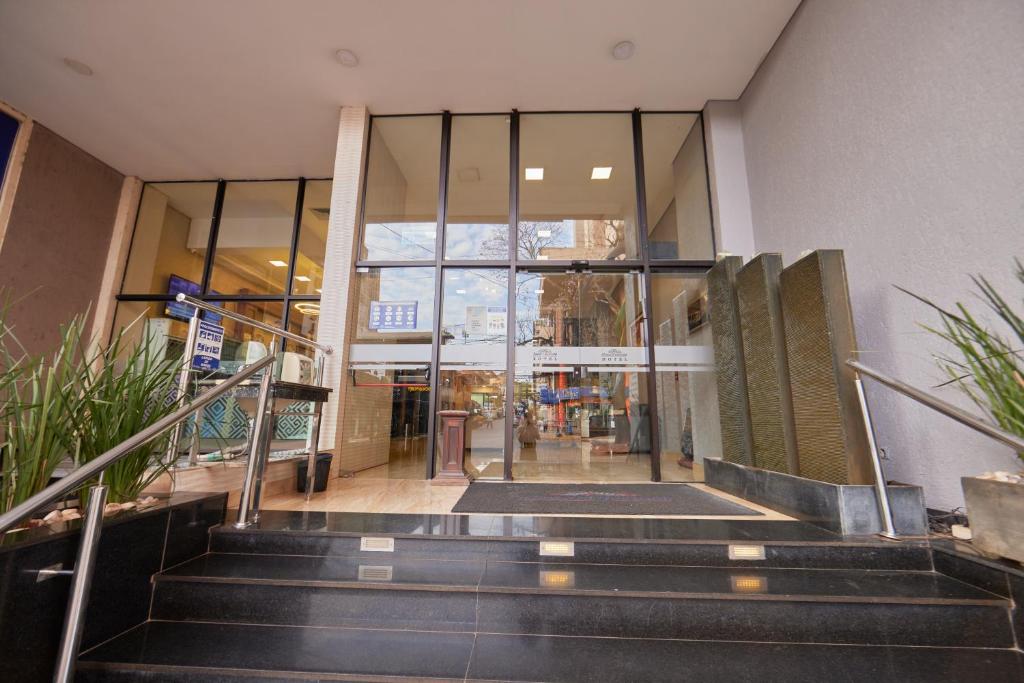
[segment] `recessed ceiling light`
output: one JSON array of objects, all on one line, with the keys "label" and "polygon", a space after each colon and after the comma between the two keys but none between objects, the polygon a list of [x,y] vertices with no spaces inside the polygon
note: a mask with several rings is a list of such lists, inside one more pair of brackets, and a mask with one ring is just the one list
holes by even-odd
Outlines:
[{"label": "recessed ceiling light", "polygon": [[288,264],[286,262],[279,260],[269,260],[270,264],[276,267],[287,267]]},{"label": "recessed ceiling light", "polygon": [[342,65],[346,67],[356,67],[359,63],[359,58],[355,53],[347,49],[340,49],[335,52],[335,59]]},{"label": "recessed ceiling light", "polygon": [[538,289],[534,291],[536,292],[534,293],[539,294],[543,294],[544,292],[544,290],[542,289]]},{"label": "recessed ceiling light", "polygon": [[83,76],[92,76],[94,73],[93,69],[88,65],[80,61],[71,58],[65,57],[62,62],[69,68],[76,73]]},{"label": "recessed ceiling light", "polygon": [[322,289],[317,287],[315,291],[322,294]]},{"label": "recessed ceiling light", "polygon": [[618,60],[626,60],[632,57],[635,51],[635,46],[633,42],[629,41],[621,41],[612,48],[612,56]]},{"label": "recessed ceiling light", "polygon": [[613,169],[613,167],[594,167],[592,170],[591,180],[604,180],[609,179]]},{"label": "recessed ceiling light", "polygon": [[457,289],[456,292],[456,294],[462,295],[466,294],[466,290],[464,289]]},{"label": "recessed ceiling light", "polygon": [[525,170],[525,180],[543,180],[544,176],[544,168],[534,168],[527,167]]},{"label": "recessed ceiling light", "polygon": [[296,276],[295,275],[295,280],[299,281],[300,282],[310,282],[311,280],[308,276],[300,275]]}]

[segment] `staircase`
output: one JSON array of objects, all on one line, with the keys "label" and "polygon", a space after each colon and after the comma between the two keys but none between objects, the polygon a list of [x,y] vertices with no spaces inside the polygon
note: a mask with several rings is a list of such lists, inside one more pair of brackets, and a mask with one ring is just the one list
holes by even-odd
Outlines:
[{"label": "staircase", "polygon": [[565,681],[1024,681],[1020,652],[1015,647],[1009,600],[933,571],[931,550],[922,542],[845,541],[815,527],[796,522],[347,514],[267,511],[256,529],[213,528],[208,553],[155,576],[150,621],[82,655],[77,672],[80,681],[406,680]]}]

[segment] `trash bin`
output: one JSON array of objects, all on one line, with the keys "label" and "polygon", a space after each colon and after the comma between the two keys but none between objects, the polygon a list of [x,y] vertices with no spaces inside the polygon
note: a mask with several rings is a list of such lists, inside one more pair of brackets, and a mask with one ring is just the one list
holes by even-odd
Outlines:
[{"label": "trash bin", "polygon": [[[316,466],[314,486],[314,492],[322,492],[326,490],[332,459],[332,453],[317,453],[316,460]],[[300,493],[305,493],[308,473],[308,458],[304,458],[297,463],[297,491]]]}]

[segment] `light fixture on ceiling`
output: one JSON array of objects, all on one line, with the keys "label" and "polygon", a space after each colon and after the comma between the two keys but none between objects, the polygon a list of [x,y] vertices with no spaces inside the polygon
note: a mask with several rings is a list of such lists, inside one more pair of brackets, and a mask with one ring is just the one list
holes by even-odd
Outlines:
[{"label": "light fixture on ceiling", "polygon": [[622,41],[614,45],[611,51],[613,57],[617,60],[628,60],[634,55],[635,49],[634,42],[628,41]]},{"label": "light fixture on ceiling", "polygon": [[542,289],[538,289],[534,291],[537,294],[544,294],[544,290]]},{"label": "light fixture on ceiling", "polygon": [[526,167],[524,174],[525,180],[529,181],[534,180],[543,180],[544,176],[544,168],[540,167]]},{"label": "light fixture on ceiling", "polygon": [[280,260],[273,259],[268,261],[270,264],[276,267],[287,267],[288,263]]},{"label": "light fixture on ceiling", "polygon": [[591,180],[606,180],[610,178],[613,168],[614,167],[593,167],[592,171]]},{"label": "light fixture on ceiling", "polygon": [[316,302],[298,302],[294,304],[295,310],[305,315],[312,317],[320,316],[320,304]]},{"label": "light fixture on ceiling", "polygon": [[83,76],[91,76],[94,74],[94,70],[88,65],[78,60],[67,57],[63,58],[63,63],[70,69],[76,73]]},{"label": "light fixture on ceiling", "polygon": [[455,294],[462,295],[466,294],[466,290],[464,289],[457,289]]},{"label": "light fixture on ceiling", "polygon": [[335,58],[342,66],[349,67],[356,67],[359,63],[359,58],[354,52],[348,49],[338,49],[335,53]]},{"label": "light fixture on ceiling", "polygon": [[311,280],[308,276],[302,275],[297,275],[294,279],[300,282],[310,282]]}]

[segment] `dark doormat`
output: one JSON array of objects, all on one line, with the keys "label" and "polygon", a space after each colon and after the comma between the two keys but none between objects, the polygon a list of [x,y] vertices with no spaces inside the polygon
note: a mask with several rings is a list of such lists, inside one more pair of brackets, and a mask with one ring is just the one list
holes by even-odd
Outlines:
[{"label": "dark doormat", "polygon": [[472,483],[451,511],[458,513],[644,515],[747,515],[756,516],[760,513],[685,484],[541,484],[519,483],[481,483]]}]

